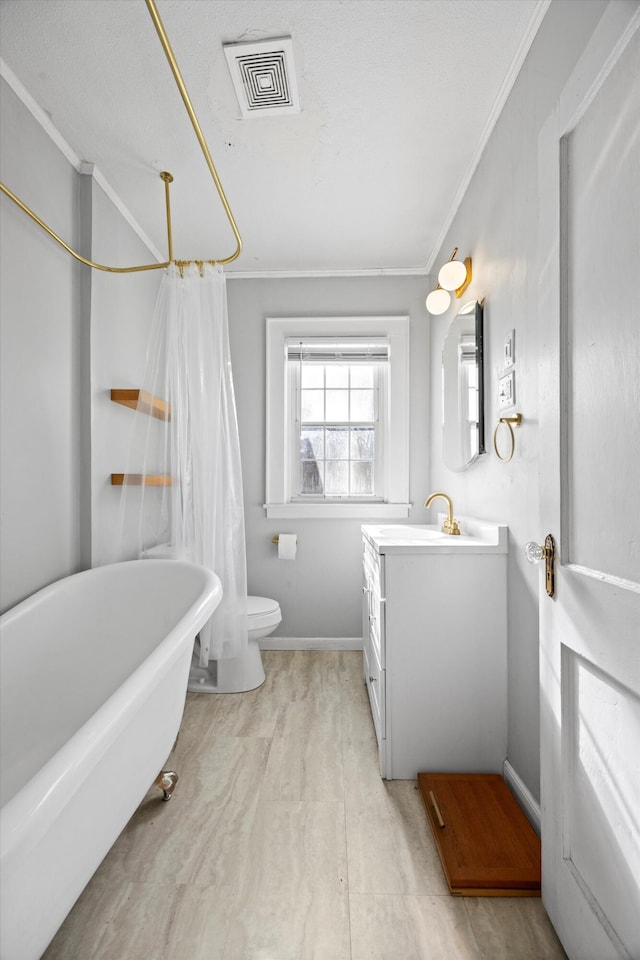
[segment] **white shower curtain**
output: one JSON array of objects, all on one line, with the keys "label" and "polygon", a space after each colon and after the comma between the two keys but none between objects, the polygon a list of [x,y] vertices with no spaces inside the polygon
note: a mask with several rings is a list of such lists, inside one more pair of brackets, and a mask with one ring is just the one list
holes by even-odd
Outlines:
[{"label": "white shower curtain", "polygon": [[[125,484],[123,491],[123,523],[130,531],[132,522],[137,524],[139,551],[169,542],[172,556],[204,565],[217,573],[223,585],[224,599],[207,625],[201,630],[199,661],[204,668],[210,660],[241,656],[247,648],[247,596],[245,535],[240,451],[229,344],[225,276],[221,267],[191,264],[180,269],[172,264],[165,272],[158,297],[143,390],[170,403],[170,420],[164,421],[137,413],[131,452],[132,462],[143,453],[134,470],[146,475],[169,475],[172,485],[160,486]],[[139,410],[147,405],[147,398],[141,393]]]}]

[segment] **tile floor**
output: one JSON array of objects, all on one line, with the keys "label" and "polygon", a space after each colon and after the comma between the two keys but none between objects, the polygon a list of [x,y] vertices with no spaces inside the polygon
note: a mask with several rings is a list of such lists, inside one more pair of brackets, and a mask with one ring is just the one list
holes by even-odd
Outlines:
[{"label": "tile floor", "polygon": [[181,774],[172,802],[165,804],[156,788],[149,792],[46,951],[44,960],[381,960],[562,960],[565,955],[538,898],[454,898],[449,896],[418,793],[413,782],[380,780],[374,734],[361,672],[361,655],[354,652],[268,652],[263,654],[268,679],[260,690],[238,695],[189,695],[179,741],[169,765]]}]

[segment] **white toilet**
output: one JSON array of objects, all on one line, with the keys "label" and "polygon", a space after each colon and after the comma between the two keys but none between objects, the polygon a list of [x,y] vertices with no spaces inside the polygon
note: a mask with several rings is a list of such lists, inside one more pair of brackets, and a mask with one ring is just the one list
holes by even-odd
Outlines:
[{"label": "white toilet", "polygon": [[271,634],[281,622],[282,618],[281,610],[277,601],[268,598],[257,596],[247,596],[247,607],[249,626],[249,642],[259,640]]},{"label": "white toilet", "polygon": [[[194,692],[236,693],[249,691],[261,686],[265,679],[259,644],[260,639],[271,634],[281,622],[282,616],[278,602],[269,598],[253,596],[247,596],[248,629],[248,643],[246,652],[238,657],[209,661],[207,666],[201,667],[199,663],[199,640],[195,643],[187,690]],[[140,556],[147,559],[163,559],[174,557],[170,544],[162,544],[142,552]]]},{"label": "white toilet", "polygon": [[266,680],[261,657],[259,641],[273,632],[282,620],[281,610],[277,601],[265,597],[247,596],[248,625],[248,643],[246,652],[242,656],[218,660],[210,660],[206,667],[199,666],[199,641],[195,645],[187,690],[194,692],[236,693],[252,690],[260,686]]}]

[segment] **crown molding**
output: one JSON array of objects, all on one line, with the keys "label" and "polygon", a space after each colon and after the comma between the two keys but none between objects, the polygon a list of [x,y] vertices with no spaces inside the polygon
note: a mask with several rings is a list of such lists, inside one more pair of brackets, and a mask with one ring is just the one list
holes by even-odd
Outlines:
[{"label": "crown molding", "polygon": [[260,280],[283,279],[334,278],[381,277],[393,276],[398,277],[425,277],[427,273],[426,267],[389,268],[381,267],[379,268],[363,268],[347,270],[294,270],[252,271],[225,271],[227,280],[241,280],[255,279]]}]

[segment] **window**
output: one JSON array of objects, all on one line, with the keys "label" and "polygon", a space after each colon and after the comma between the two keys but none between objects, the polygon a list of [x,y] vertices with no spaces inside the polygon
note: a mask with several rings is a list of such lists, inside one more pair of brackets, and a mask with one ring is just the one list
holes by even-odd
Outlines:
[{"label": "window", "polygon": [[378,414],[383,407],[390,345],[386,338],[373,341],[366,338],[316,338],[305,340],[289,338],[286,347],[288,388],[291,396],[290,410],[295,411],[295,420],[286,425],[290,434],[291,500],[344,498],[352,500],[382,498],[382,478],[383,428]]},{"label": "window", "polygon": [[408,317],[371,318],[268,318],[267,329],[267,517],[328,517],[395,518],[408,516]]}]

